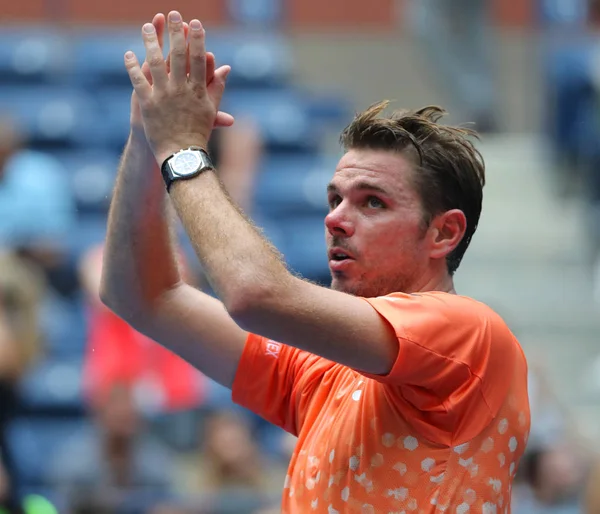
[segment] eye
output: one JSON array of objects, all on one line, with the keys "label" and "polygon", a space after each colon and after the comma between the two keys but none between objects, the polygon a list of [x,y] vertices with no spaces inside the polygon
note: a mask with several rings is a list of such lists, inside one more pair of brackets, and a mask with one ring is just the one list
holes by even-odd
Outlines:
[{"label": "eye", "polygon": [[341,202],[341,197],[338,195],[334,195],[330,198],[329,203],[329,207],[332,209],[336,208]]},{"label": "eye", "polygon": [[385,208],[385,206],[384,202],[377,197],[373,196],[369,196],[367,199],[367,205],[369,208],[373,208],[377,209],[381,208]]}]

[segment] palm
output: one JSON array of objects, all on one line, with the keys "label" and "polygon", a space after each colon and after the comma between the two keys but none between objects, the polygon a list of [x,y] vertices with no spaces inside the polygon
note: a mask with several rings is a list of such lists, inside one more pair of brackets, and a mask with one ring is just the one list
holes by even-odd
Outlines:
[{"label": "palm", "polygon": [[[133,91],[131,99],[131,109],[130,122],[132,130],[143,131],[143,124],[140,106],[136,93]],[[206,72],[206,84],[209,85],[213,82],[215,70],[215,55],[207,51]],[[165,26],[165,17],[161,14],[157,14],[153,21],[161,47],[163,47],[163,38]],[[224,127],[231,126],[234,120],[232,116],[224,112],[218,111],[214,126],[217,127]],[[142,70],[147,80],[152,84],[152,76],[147,61],[142,64]],[[168,71],[170,64],[170,55],[168,55],[166,61]],[[184,31],[187,38],[188,26],[184,23]],[[189,70],[189,61],[188,63],[188,72]]]}]

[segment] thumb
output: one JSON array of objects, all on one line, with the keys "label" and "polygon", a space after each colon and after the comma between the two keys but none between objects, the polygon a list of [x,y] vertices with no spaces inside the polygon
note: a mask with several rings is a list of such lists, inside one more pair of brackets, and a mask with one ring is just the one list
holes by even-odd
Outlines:
[{"label": "thumb", "polygon": [[218,108],[220,104],[225,88],[227,78],[231,70],[231,67],[227,65],[218,68],[214,73],[214,78],[212,82],[208,85],[208,91],[212,99]]}]

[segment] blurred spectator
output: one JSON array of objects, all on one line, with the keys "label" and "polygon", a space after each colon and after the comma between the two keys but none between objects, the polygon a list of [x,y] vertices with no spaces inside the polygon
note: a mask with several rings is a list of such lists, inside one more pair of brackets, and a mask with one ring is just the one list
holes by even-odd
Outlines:
[{"label": "blurred spectator", "polygon": [[253,417],[240,410],[232,410],[226,407],[208,414],[199,433],[199,453],[193,454],[185,459],[180,470],[183,487],[186,492],[199,494],[209,498],[221,498],[236,495],[253,499],[259,506],[263,506],[264,499],[273,493],[279,498],[285,475],[285,466],[268,457],[259,443],[253,428]]},{"label": "blurred spectator", "polygon": [[592,467],[591,468],[586,485],[585,498],[585,507],[583,511],[586,514],[596,514],[600,513],[600,460],[596,451],[596,456]]},{"label": "blurred spectator", "polygon": [[69,439],[54,453],[54,459],[49,468],[48,481],[73,502],[78,503],[80,499],[99,498],[109,503],[118,504],[132,494],[148,492],[154,494],[167,494],[171,491],[174,466],[173,455],[168,449],[150,434],[135,403],[132,389],[128,386],[115,384],[105,397],[92,405],[93,426],[79,432]]},{"label": "blurred spectator", "polygon": [[25,141],[14,121],[10,118],[0,117],[0,247],[18,250],[23,256],[43,269],[50,285],[60,294],[71,294],[77,289],[77,282],[73,267],[68,259],[68,237],[75,224],[75,205],[71,195],[71,187],[65,171],[56,160],[46,154],[30,150],[25,147]]},{"label": "blurred spectator", "polygon": [[526,450],[518,470],[518,478],[513,489],[512,507],[514,514],[576,514],[581,512],[584,485],[589,465],[588,451],[578,438],[575,426],[567,410],[562,407],[552,388],[541,364],[543,360],[530,355],[529,390],[531,413],[531,430]]},{"label": "blurred spectator", "polygon": [[579,514],[582,510],[582,496],[585,473],[584,467],[570,447],[565,444],[551,447],[529,449],[521,464],[521,472],[524,483],[514,486],[512,508],[515,514]]},{"label": "blurred spectator", "polygon": [[19,381],[41,352],[41,338],[38,328],[38,313],[39,303],[43,289],[43,279],[12,253],[0,253],[0,507],[4,507],[13,512],[20,512],[20,501],[16,495],[19,488],[18,477],[15,473],[11,449],[8,445],[6,431],[18,408],[18,398],[17,389]]},{"label": "blurred spectator", "polygon": [[219,491],[224,490],[247,489],[255,491],[264,486],[264,462],[260,450],[252,436],[251,428],[247,420],[237,413],[229,411],[222,411],[215,413],[208,418],[202,443],[204,463],[207,479],[205,483],[209,490]]},{"label": "blurred spectator", "polygon": [[490,21],[490,2],[486,0],[411,0],[409,15],[413,30],[429,59],[431,68],[436,73],[435,83],[443,84],[450,96],[449,102],[454,106],[452,110],[460,113],[461,121],[475,122],[475,129],[481,133],[496,132],[498,128],[495,110],[496,96],[491,62],[492,32]]},{"label": "blurred spectator", "polygon": [[[201,403],[206,379],[190,365],[182,359],[136,331],[100,303],[99,293],[102,264],[102,247],[93,247],[85,254],[80,265],[80,279],[88,300],[88,339],[86,345],[84,380],[85,393],[89,401],[94,402],[103,397],[116,384],[128,384],[132,389],[138,403],[145,412],[152,413],[169,412],[194,408]],[[182,258],[182,267],[186,267]]]},{"label": "blurred spectator", "polygon": [[214,130],[209,143],[209,151],[217,169],[219,176],[230,196],[240,208],[248,214],[253,212],[253,192],[264,148],[260,129],[252,119],[237,119],[233,127]]}]

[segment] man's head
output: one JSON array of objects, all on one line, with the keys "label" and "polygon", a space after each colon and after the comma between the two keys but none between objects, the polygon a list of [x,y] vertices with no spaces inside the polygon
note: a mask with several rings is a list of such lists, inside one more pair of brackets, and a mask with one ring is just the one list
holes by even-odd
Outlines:
[{"label": "man's head", "polygon": [[[445,112],[437,107],[427,107],[414,111],[396,111],[389,117],[380,116],[388,102],[382,102],[357,115],[341,134],[340,140],[346,152],[340,161],[328,189],[329,213],[325,221],[333,288],[356,295],[369,296],[434,289],[445,283],[457,269],[475,231],[480,217],[485,176],[483,159],[469,138],[476,134],[468,129],[443,126],[438,122]],[[350,258],[340,260],[344,255]]]}]

